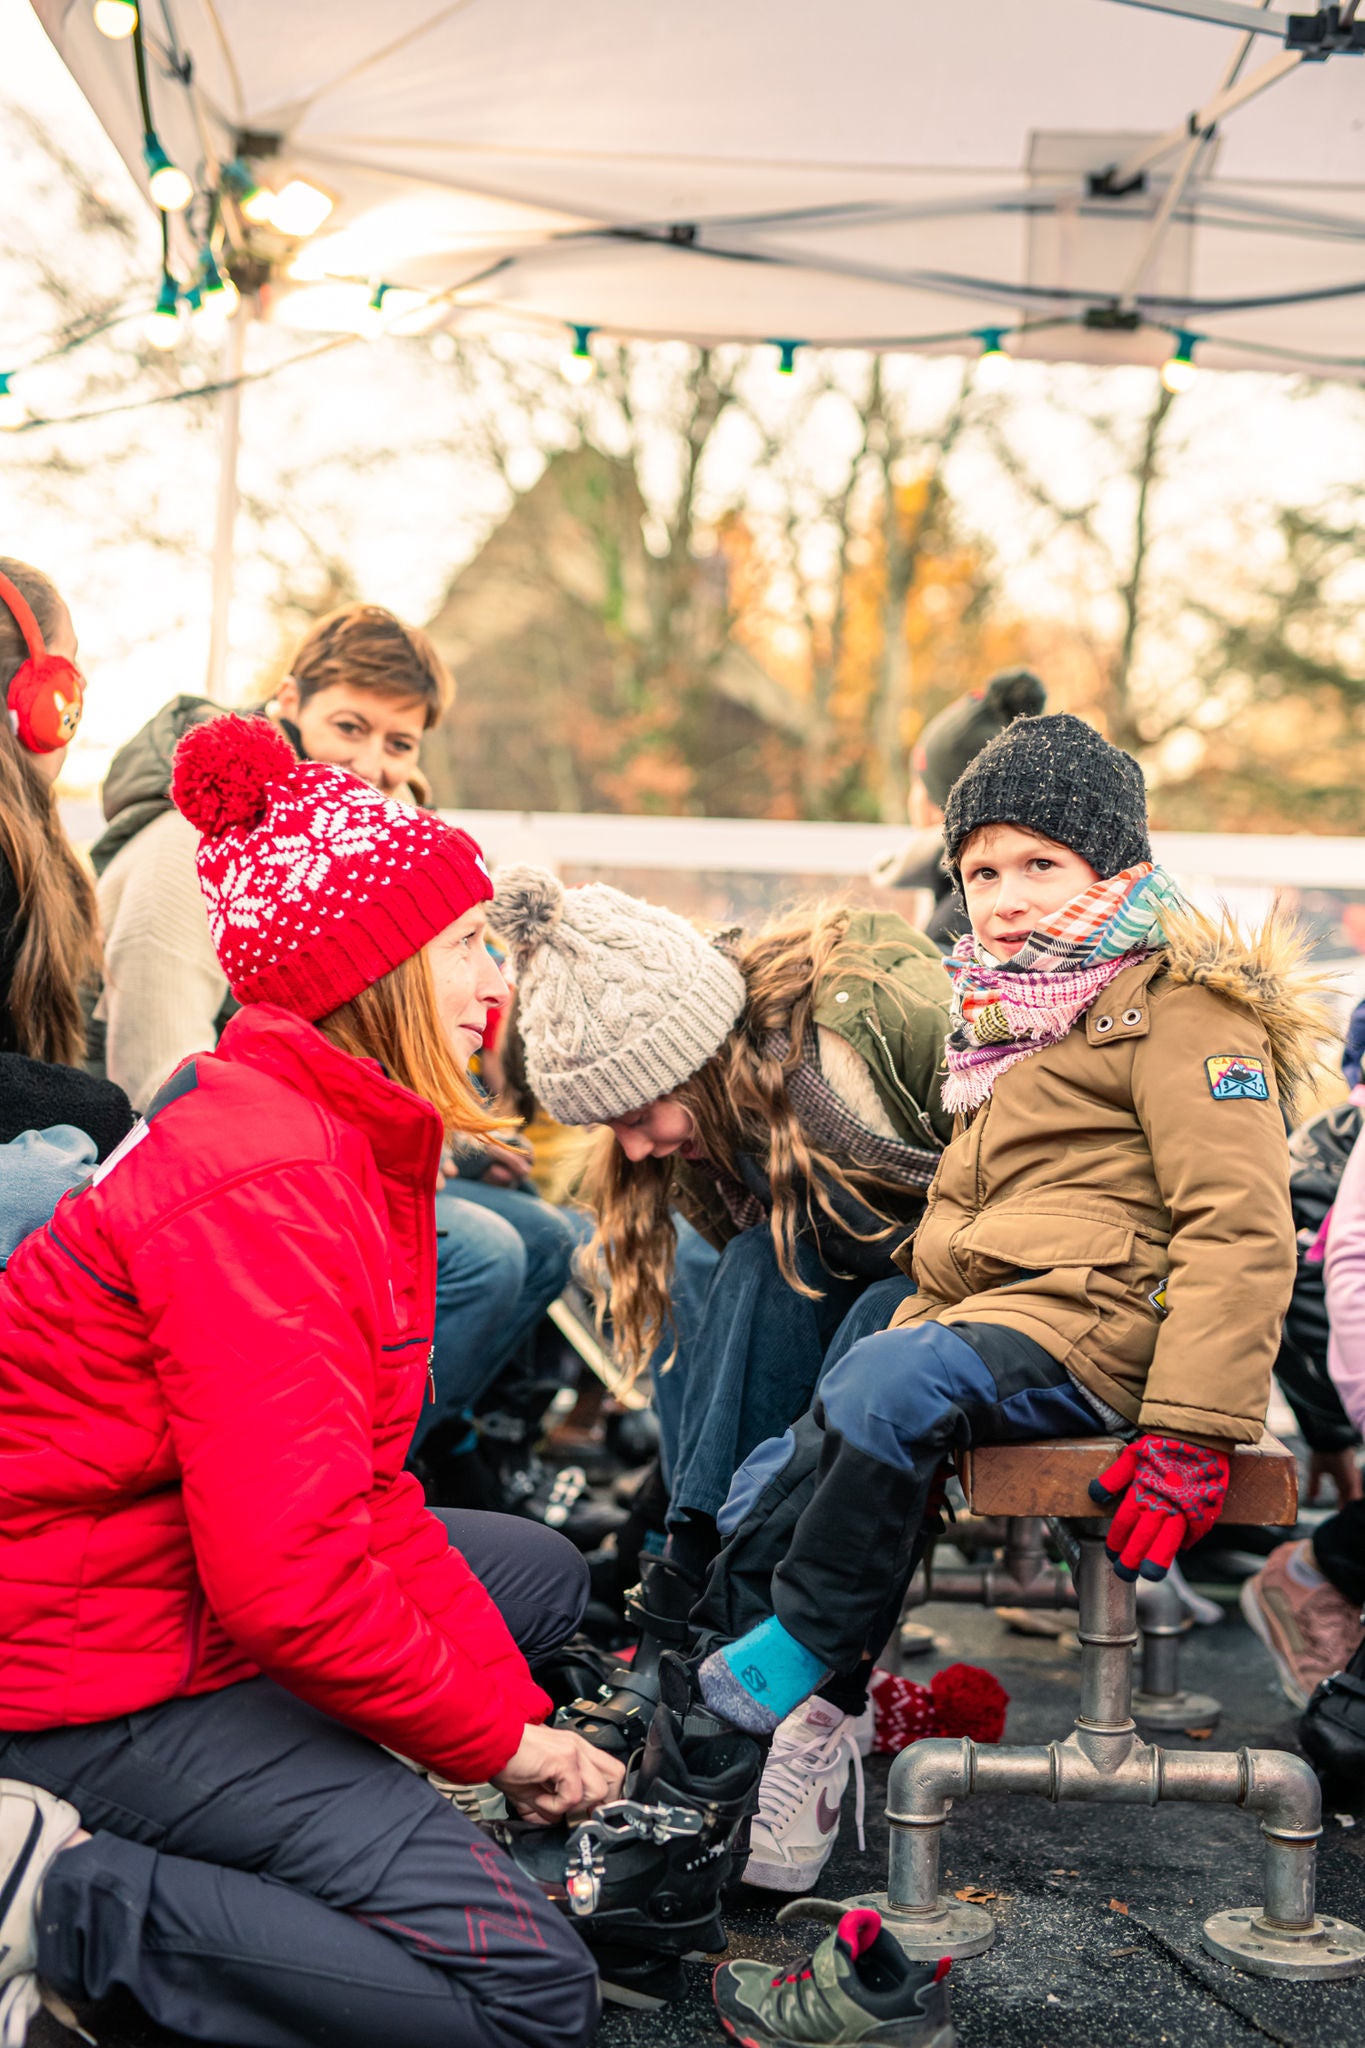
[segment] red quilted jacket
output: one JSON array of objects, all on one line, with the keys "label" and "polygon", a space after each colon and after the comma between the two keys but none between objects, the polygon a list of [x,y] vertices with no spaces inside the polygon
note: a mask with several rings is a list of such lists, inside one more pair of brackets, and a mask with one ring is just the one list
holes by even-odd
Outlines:
[{"label": "red quilted jacket", "polygon": [[121,1149],[16,1251],[0,1283],[0,1729],[34,1729],[107,1718],[182,1695],[211,1691],[260,1671],[362,1733],[458,1780],[479,1781],[499,1769],[549,1707],[489,1598],[401,1468],[427,1383],[434,1298],[433,1196],[441,1135],[437,1112],[282,1009],[260,1004],[233,1018],[216,1053],[185,1062]]}]

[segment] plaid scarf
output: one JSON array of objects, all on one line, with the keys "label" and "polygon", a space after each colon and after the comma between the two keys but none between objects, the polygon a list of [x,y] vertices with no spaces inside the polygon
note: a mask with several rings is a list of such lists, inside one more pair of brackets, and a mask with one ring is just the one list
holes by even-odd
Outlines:
[{"label": "plaid scarf", "polygon": [[1163,945],[1162,910],[1178,908],[1182,899],[1169,877],[1146,862],[1094,883],[1042,921],[1015,955],[999,964],[981,958],[973,935],[961,937],[945,964],[954,985],[943,1102],[952,1114],[968,1114],[986,1099],[999,1075],[1032,1053],[1061,1041],[1104,989],[1125,968]]}]

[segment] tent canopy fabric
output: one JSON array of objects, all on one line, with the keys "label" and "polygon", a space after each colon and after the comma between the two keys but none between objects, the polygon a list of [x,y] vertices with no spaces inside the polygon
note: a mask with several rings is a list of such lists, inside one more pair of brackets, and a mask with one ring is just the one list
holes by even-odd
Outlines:
[{"label": "tent canopy fabric", "polygon": [[[148,0],[143,10],[156,127],[171,156],[204,183],[216,162],[246,152],[269,183],[300,175],[334,195],[334,210],[276,294],[277,316],[325,326],[328,288],[385,285],[441,294],[440,319],[456,328],[583,326],[620,336],[963,350],[975,331],[1004,328],[1014,353],[1097,362],[1162,360],[1174,329],[1196,334],[1201,363],[1365,375],[1365,60],[1347,54],[1301,63],[1278,36],[1181,15],[1191,3],[1244,24],[1255,6],[1172,0],[1175,11],[1105,0],[693,0],[684,8],[652,0],[290,0]],[[49,35],[143,187],[142,132],[130,49],[97,33],[88,0],[33,0]],[[1088,312],[1118,307],[1118,327],[1084,325]]]}]

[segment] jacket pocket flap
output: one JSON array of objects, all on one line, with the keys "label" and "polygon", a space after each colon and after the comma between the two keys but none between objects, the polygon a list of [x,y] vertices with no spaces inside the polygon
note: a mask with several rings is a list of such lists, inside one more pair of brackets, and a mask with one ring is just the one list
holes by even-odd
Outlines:
[{"label": "jacket pocket flap", "polygon": [[1101,1267],[1122,1265],[1132,1259],[1135,1231],[1108,1218],[1031,1209],[1027,1212],[998,1211],[982,1216],[958,1233],[953,1244],[954,1255],[971,1254],[1037,1273],[1064,1267]]}]

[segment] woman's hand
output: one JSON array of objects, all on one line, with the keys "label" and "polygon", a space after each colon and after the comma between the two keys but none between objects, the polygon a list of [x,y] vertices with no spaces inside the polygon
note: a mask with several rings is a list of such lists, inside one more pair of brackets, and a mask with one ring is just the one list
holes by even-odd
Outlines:
[{"label": "woman's hand", "polygon": [[527,1724],[521,1744],[505,1767],[492,1778],[520,1818],[546,1825],[565,1818],[580,1819],[598,1805],[619,1795],[625,1770],[622,1762],[595,1748],[574,1732]]}]

